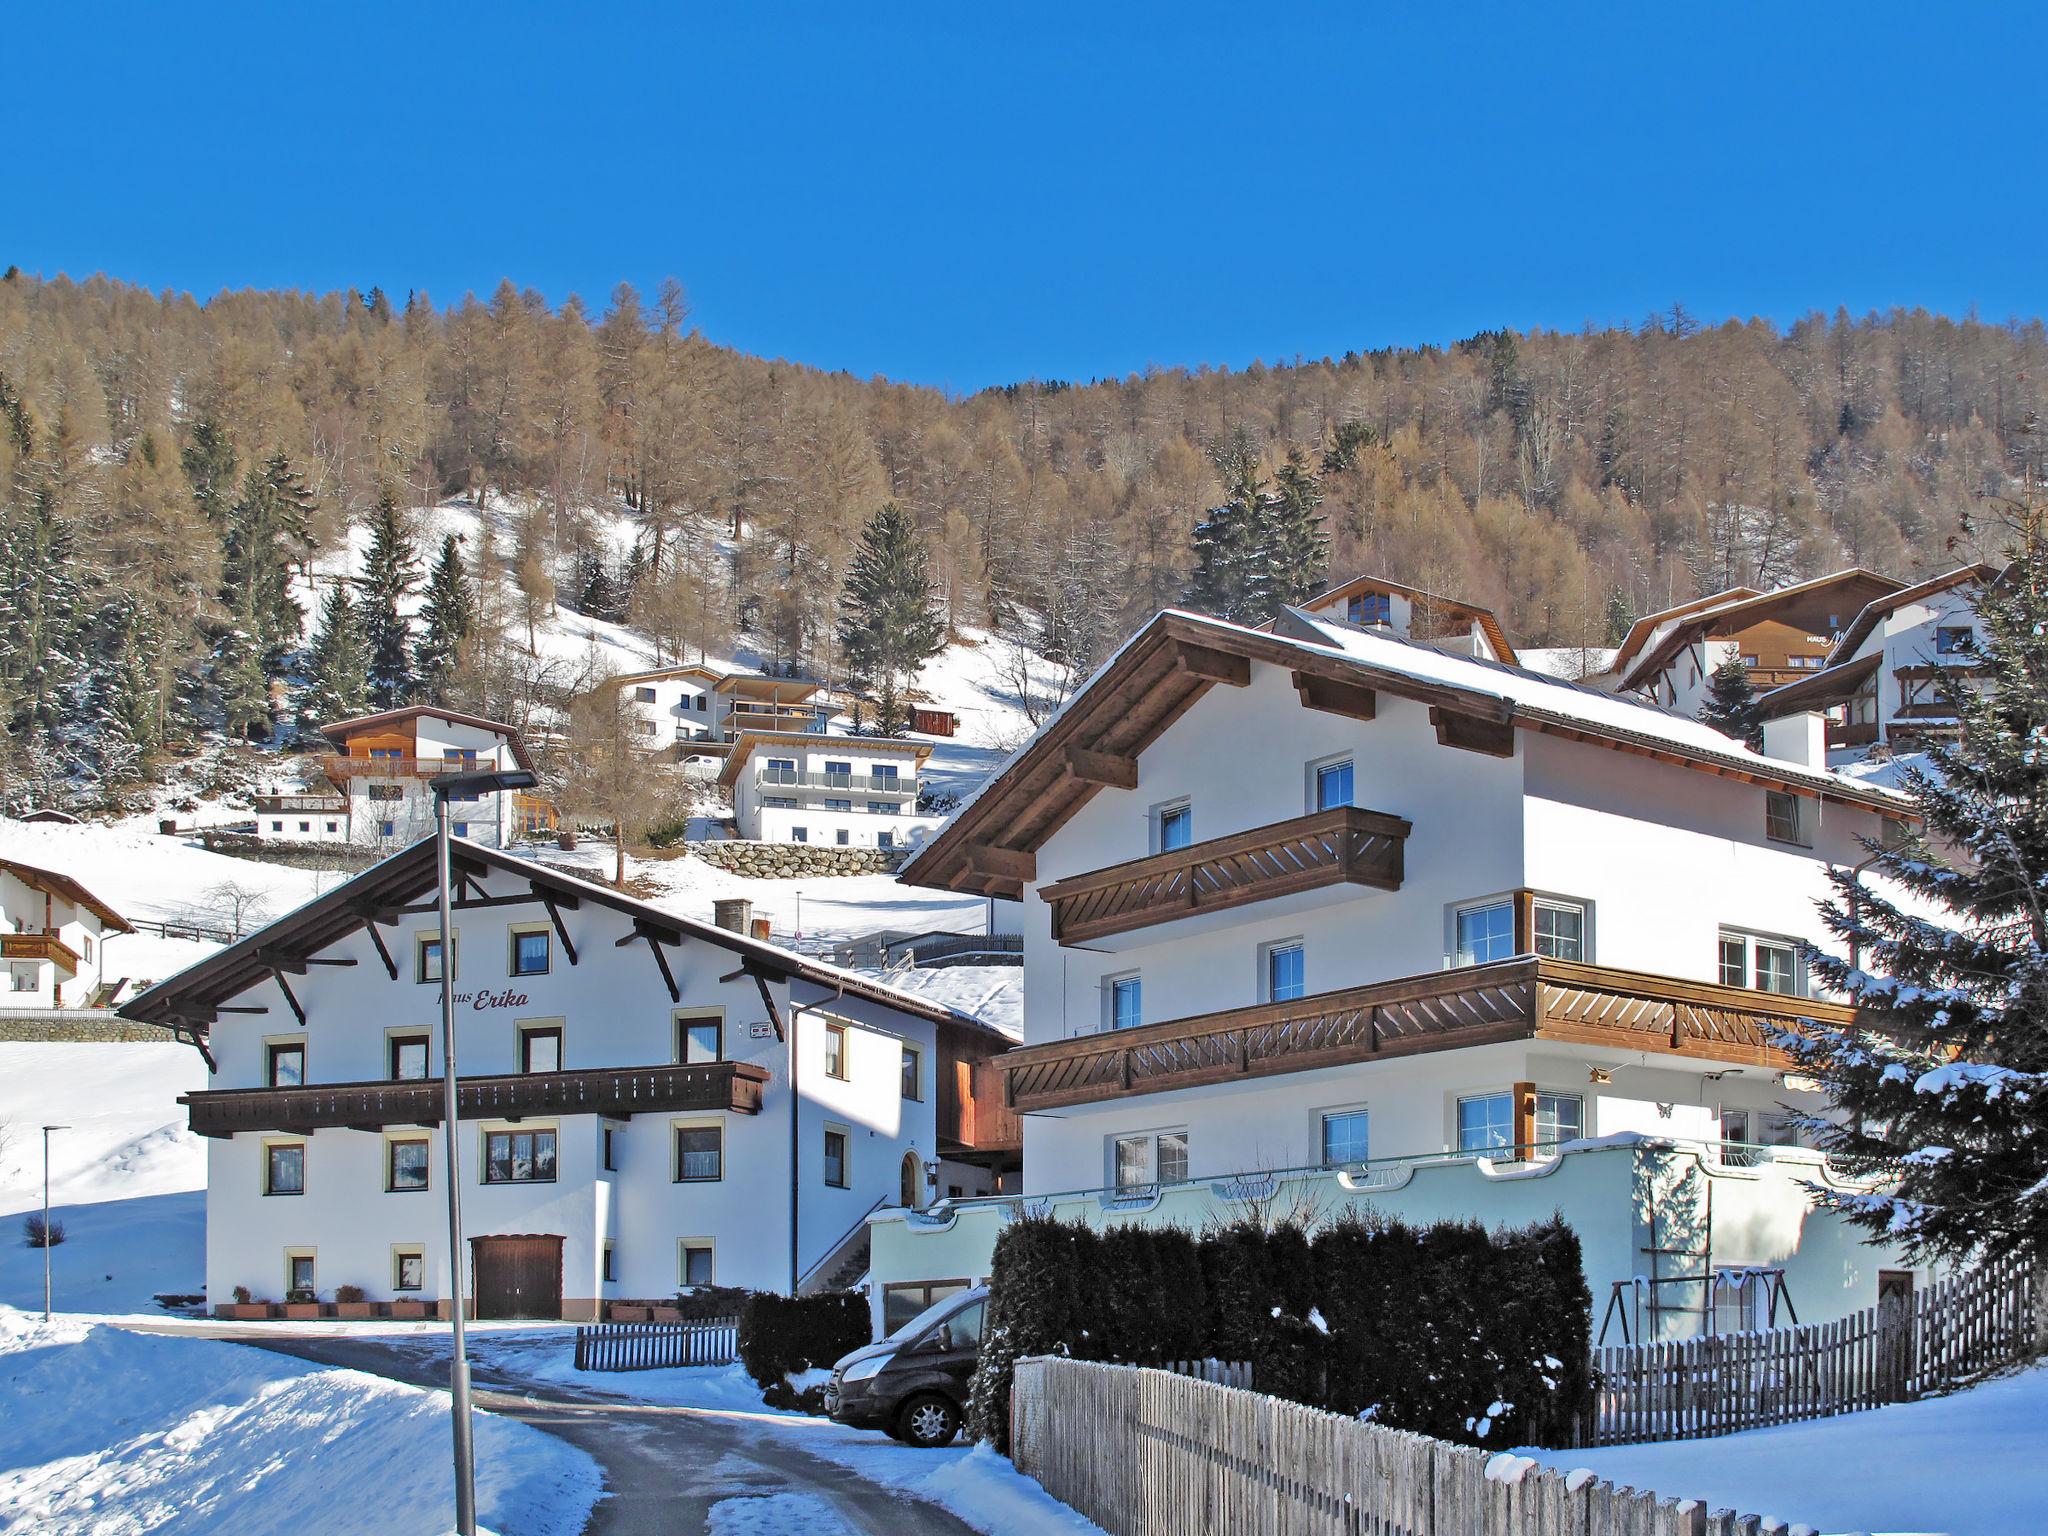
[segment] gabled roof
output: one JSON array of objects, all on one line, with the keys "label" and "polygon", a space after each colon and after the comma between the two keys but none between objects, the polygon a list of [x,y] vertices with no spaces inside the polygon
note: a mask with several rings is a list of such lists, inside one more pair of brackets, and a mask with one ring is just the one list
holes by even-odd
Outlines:
[{"label": "gabled roof", "polygon": [[1880,620],[1901,607],[1967,583],[1988,584],[1999,578],[2001,568],[1985,563],[1972,563],[1895,591],[1866,604],[1844,632],[1829,656],[1829,667],[1851,657]]},{"label": "gabled roof", "polygon": [[107,929],[132,934],[135,930],[129,921],[72,877],[15,860],[0,858],[0,868],[31,887],[60,897],[95,914]]},{"label": "gabled roof", "polygon": [[757,748],[826,746],[853,753],[914,754],[920,767],[935,751],[935,744],[899,738],[824,735],[819,733],[760,731],[743,729],[736,738],[718,777],[719,784],[730,787],[738,780],[740,767]]},{"label": "gabled roof", "polygon": [[1254,661],[1287,668],[1304,696],[1332,684],[1357,692],[1381,691],[1491,724],[1519,727],[1900,818],[1916,814],[1906,797],[1831,773],[1765,757],[1695,720],[1653,705],[1500,663],[1462,656],[1327,617],[1289,609],[1271,630],[1257,630],[1170,609],[1157,615],[1113,655],[906,863],[900,878],[925,886],[1015,896],[1035,878],[1035,851],[1216,684],[1244,686]]},{"label": "gabled roof", "polygon": [[1793,625],[1811,634],[1834,634],[1841,616],[1900,589],[1902,582],[1862,568],[1851,568],[1800,583],[1722,602],[1697,610],[1678,621],[1626,671],[1618,655],[1616,667],[1622,689],[1640,687],[1698,639],[1726,637],[1763,622],[1776,621]]},{"label": "gabled roof", "polygon": [[1299,606],[1311,613],[1328,605],[1339,605],[1354,596],[1370,592],[1382,592],[1401,595],[1411,603],[1433,611],[1469,619],[1478,624],[1499,659],[1511,665],[1518,663],[1516,654],[1496,616],[1490,609],[1458,599],[1447,597],[1381,577],[1361,576],[1316,595]]},{"label": "gabled roof", "polygon": [[701,664],[686,664],[622,674],[606,679],[603,686],[612,687],[638,683],[654,682],[689,676],[700,677],[716,682],[730,675],[726,671]]},{"label": "gabled roof", "polygon": [[381,726],[394,725],[424,716],[495,733],[505,738],[519,767],[532,772],[533,764],[521,733],[511,724],[437,706],[416,704],[396,708],[322,725],[318,730],[339,750],[350,737]]},{"label": "gabled roof", "polygon": [[775,677],[751,673],[731,673],[723,676],[715,686],[714,692],[762,696],[774,702],[796,703],[808,699],[820,691],[824,684],[812,679]]},{"label": "gabled roof", "polygon": [[[437,889],[434,839],[428,837],[405,848],[236,943],[222,949],[129,1000],[117,1010],[123,1017],[168,1028],[197,1042],[205,1036],[218,1008],[250,987],[335,944],[373,920],[390,923],[412,903],[431,897]],[[547,866],[476,844],[458,841],[450,851],[457,876],[506,876],[528,884],[538,902],[553,894],[563,906],[589,901],[624,914],[642,927],[683,939],[702,940],[736,953],[743,966],[775,979],[799,979],[936,1022],[1008,1040],[1001,1032],[970,1016],[850,971],[649,903]]]},{"label": "gabled roof", "polygon": [[1609,671],[1617,675],[1623,672],[1642,647],[1647,644],[1658,628],[1697,613],[1758,595],[1756,588],[1737,586],[1640,617],[1629,628],[1610,665]]}]

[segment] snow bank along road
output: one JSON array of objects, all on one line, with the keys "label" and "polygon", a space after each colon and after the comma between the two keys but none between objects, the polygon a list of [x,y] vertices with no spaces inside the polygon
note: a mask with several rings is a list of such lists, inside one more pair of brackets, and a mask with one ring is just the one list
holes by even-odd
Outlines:
[{"label": "snow bank along road", "polygon": [[[572,1388],[527,1381],[478,1364],[478,1406],[557,1436],[591,1455],[604,1469],[608,1494],[593,1512],[586,1536],[749,1536],[758,1531],[795,1536],[968,1536],[972,1528],[943,1509],[872,1482],[807,1452],[737,1415],[608,1399]],[[424,1387],[446,1387],[445,1363],[390,1340],[208,1330],[214,1334],[322,1364],[357,1370]]]}]

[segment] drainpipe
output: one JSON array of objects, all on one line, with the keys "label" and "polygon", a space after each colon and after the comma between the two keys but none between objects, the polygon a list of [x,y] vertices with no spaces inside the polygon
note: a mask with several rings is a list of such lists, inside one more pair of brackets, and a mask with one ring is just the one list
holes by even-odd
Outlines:
[{"label": "drainpipe", "polygon": [[790,1234],[789,1239],[790,1297],[797,1296],[800,1274],[800,1137],[801,1099],[798,1080],[798,1037],[800,1030],[801,1010],[794,1002],[792,988],[786,1049],[791,1108],[790,1144]]}]

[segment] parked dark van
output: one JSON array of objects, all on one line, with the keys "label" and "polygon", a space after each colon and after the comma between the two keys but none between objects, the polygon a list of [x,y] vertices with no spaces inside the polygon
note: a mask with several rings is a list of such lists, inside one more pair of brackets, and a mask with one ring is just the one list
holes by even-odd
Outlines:
[{"label": "parked dark van", "polygon": [[989,1292],[987,1286],[977,1286],[932,1304],[888,1337],[853,1352],[836,1363],[825,1395],[830,1418],[851,1425],[881,1428],[909,1444],[926,1447],[944,1446],[954,1438],[964,1419],[977,1363]]}]

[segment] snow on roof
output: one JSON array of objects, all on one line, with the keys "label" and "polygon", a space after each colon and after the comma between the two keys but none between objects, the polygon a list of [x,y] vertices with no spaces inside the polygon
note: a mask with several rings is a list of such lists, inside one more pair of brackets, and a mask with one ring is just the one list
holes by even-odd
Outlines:
[{"label": "snow on roof", "polygon": [[1657,705],[1504,664],[1448,653],[1428,645],[1292,609],[1301,622],[1324,634],[1329,645],[1362,664],[1415,679],[1491,696],[1514,705],[1519,712],[1536,713],[1642,738],[1652,738],[1688,752],[1723,759],[1752,771],[1838,789],[1858,786],[1832,771],[1815,769],[1757,753],[1702,722]]}]

